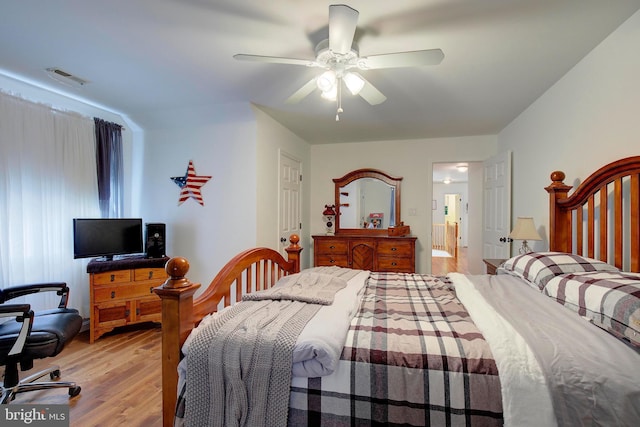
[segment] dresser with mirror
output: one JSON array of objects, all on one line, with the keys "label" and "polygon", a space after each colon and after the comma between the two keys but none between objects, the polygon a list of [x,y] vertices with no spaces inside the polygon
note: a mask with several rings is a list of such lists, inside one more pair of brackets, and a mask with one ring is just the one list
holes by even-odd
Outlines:
[{"label": "dresser with mirror", "polygon": [[313,235],[314,245],[314,266],[336,266],[375,271],[415,272],[415,247],[416,237],[409,235],[389,235],[402,226],[400,203],[402,177],[394,177],[382,171],[374,169],[360,169],[351,172],[340,178],[333,179],[335,187],[335,235]]}]

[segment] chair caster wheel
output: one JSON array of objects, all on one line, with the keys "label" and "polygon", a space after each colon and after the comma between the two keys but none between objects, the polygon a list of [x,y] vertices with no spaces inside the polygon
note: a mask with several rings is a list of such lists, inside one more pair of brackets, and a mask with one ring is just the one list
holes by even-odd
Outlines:
[{"label": "chair caster wheel", "polygon": [[81,390],[81,388],[80,386],[76,386],[69,389],[69,395],[70,397],[74,397],[80,394]]},{"label": "chair caster wheel", "polygon": [[55,370],[50,373],[50,376],[51,380],[55,380],[55,379],[59,378],[61,373],[60,370]]}]

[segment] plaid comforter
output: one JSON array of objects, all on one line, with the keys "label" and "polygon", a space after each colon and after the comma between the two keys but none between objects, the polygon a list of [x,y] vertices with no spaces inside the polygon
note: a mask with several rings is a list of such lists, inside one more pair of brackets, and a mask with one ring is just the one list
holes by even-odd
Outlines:
[{"label": "plaid comforter", "polygon": [[[338,366],[331,375],[317,378],[294,377],[292,382],[288,426],[369,426],[374,425],[397,426],[503,426],[501,386],[496,365],[487,343],[446,280],[432,275],[385,273],[371,273],[365,289],[360,309],[353,319]],[[182,425],[184,420],[184,386],[178,397],[175,425]]]},{"label": "plaid comforter", "polygon": [[496,364],[486,342],[463,306],[446,283],[433,276],[416,274],[372,273],[367,285],[359,313],[353,319],[338,368],[332,375],[318,378],[294,378],[291,389],[289,422],[290,426],[321,425],[341,426],[348,425],[479,426],[502,426],[502,405],[501,390]]}]

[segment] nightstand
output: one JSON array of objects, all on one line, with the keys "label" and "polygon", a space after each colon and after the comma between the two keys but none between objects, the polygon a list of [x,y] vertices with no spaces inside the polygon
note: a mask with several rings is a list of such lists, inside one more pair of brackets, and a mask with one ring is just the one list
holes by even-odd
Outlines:
[{"label": "nightstand", "polygon": [[507,260],[504,259],[483,259],[483,260],[486,265],[486,273],[490,275],[495,275],[496,273],[496,269],[505,261]]}]

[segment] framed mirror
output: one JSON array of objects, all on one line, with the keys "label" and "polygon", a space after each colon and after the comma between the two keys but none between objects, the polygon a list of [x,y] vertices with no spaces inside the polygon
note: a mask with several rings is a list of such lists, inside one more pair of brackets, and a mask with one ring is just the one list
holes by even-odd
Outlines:
[{"label": "framed mirror", "polygon": [[387,234],[387,227],[402,223],[400,205],[401,185],[402,177],[394,177],[375,169],[360,169],[351,172],[340,178],[333,179],[335,186],[335,203],[336,209],[335,234],[359,234],[368,235]]}]

